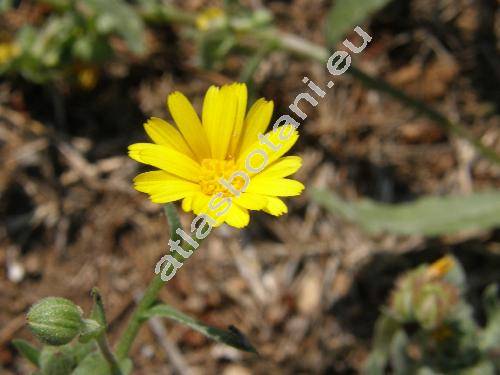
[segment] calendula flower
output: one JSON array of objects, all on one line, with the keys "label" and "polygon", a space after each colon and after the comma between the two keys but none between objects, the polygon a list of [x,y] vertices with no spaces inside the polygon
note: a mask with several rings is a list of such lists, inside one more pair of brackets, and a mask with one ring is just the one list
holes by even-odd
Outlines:
[{"label": "calendula flower", "polygon": [[206,31],[212,28],[220,27],[224,24],[225,20],[225,14],[222,9],[213,7],[209,7],[197,16],[196,21],[196,25],[199,31]]},{"label": "calendula flower", "polygon": [[0,65],[2,65],[8,62],[20,54],[20,48],[14,43],[9,42],[7,43],[0,43]]},{"label": "calendula flower", "polygon": [[287,212],[287,207],[280,197],[300,195],[304,187],[299,181],[287,178],[301,167],[301,158],[297,156],[283,156],[297,141],[298,133],[292,125],[273,126],[273,130],[266,133],[273,111],[273,103],[259,98],[246,114],[247,100],[247,87],[237,83],[220,87],[211,86],[204,97],[201,120],[186,97],[178,91],[168,95],[167,105],[176,127],[159,118],[151,118],[144,125],[146,132],[154,143],[139,143],[129,146],[129,156],[133,159],[160,169],[138,175],[134,180],[135,189],[148,194],[154,203],[164,203],[181,200],[184,211],[208,216],[213,227],[224,222],[239,229],[249,223],[249,210],[261,210],[277,217]]},{"label": "calendula flower", "polygon": [[431,264],[428,269],[427,272],[428,277],[432,279],[436,279],[441,278],[449,272],[452,268],[456,266],[456,260],[451,256],[447,255],[439,259]]}]

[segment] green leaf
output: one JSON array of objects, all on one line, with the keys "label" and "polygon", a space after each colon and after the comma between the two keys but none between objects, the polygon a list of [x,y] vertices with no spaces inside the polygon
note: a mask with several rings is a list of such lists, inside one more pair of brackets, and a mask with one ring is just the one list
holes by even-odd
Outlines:
[{"label": "green leaf", "polygon": [[368,375],[381,375],[385,373],[385,369],[389,357],[391,344],[397,333],[400,332],[401,325],[396,320],[389,316],[382,313],[375,323],[375,327],[372,352],[370,354],[364,366],[364,373]]},{"label": "green leaf", "polygon": [[68,10],[71,6],[72,4],[72,0],[41,0],[40,2],[47,4],[51,6],[57,10],[60,11]]},{"label": "green leaf", "polygon": [[490,320],[494,319],[498,317],[500,320],[500,301],[498,295],[498,286],[495,284],[490,284],[485,290],[482,297],[483,301],[483,305],[487,316],[487,319]]},{"label": "green leaf", "polygon": [[85,357],[91,353],[99,350],[95,341],[93,341],[86,343],[81,343],[77,341],[75,341],[72,346],[72,352],[76,363],[80,363]]},{"label": "green leaf", "polygon": [[68,345],[54,347],[56,346],[44,346],[40,355],[40,361],[41,374],[46,375],[65,375],[70,374],[73,369],[76,365],[76,362],[73,353],[73,348]]},{"label": "green leaf", "polygon": [[152,307],[141,317],[144,319],[148,319],[152,317],[165,317],[186,325],[196,331],[214,340],[236,348],[245,351],[257,353],[256,349],[250,344],[245,336],[235,328],[230,326],[228,330],[223,330],[218,328],[206,325],[189,316],[182,313],[168,305],[164,304],[160,304]]},{"label": "green leaf", "polygon": [[340,41],[341,38],[371,14],[388,4],[390,0],[336,0],[331,8],[327,17],[326,29],[327,35],[327,40],[330,46],[333,46]]},{"label": "green leaf", "polygon": [[[107,361],[103,358],[101,354],[97,352],[95,352],[86,356],[79,364],[71,374],[74,375],[112,375],[110,367]],[[131,373],[133,366],[131,360],[128,358],[120,362],[120,368],[123,374],[126,375]]]},{"label": "green leaf", "polygon": [[358,224],[365,230],[372,233],[386,232],[404,235],[422,235],[433,236],[453,233],[464,230],[485,230],[494,228],[500,225],[500,192],[496,191],[477,193],[465,196],[424,197],[413,202],[401,204],[385,204],[366,199],[356,202],[344,201],[334,194],[324,190],[314,190],[312,194],[313,200],[330,211]]},{"label": "green leaf", "polygon": [[410,371],[411,367],[411,363],[406,352],[406,349],[409,343],[408,337],[403,330],[399,330],[393,337],[389,347],[390,356],[390,360],[391,366],[395,374],[407,374],[414,373],[414,371]]},{"label": "green leaf", "polygon": [[40,351],[35,347],[28,342],[24,340],[20,339],[15,339],[11,342],[14,346],[20,353],[22,355],[32,363],[39,368]]},{"label": "green leaf", "polygon": [[[483,304],[487,318],[487,322],[486,326],[481,333],[481,346],[484,350],[488,350],[492,352],[500,350],[500,301],[498,295],[498,286],[494,284],[490,284],[483,293]],[[497,361],[500,367],[500,357]]]},{"label": "green leaf", "polygon": [[0,0],[0,14],[7,11],[11,9],[13,5],[13,0]]},{"label": "green leaf", "polygon": [[91,8],[96,19],[96,29],[102,34],[106,34],[114,32],[123,38],[132,52],[140,54],[144,52],[145,48],[144,35],[144,25],[142,20],[136,11],[128,4],[124,1],[120,0],[86,0],[85,5]]},{"label": "green leaf", "polygon": [[236,39],[226,28],[221,30],[216,30],[209,32],[200,35],[198,41],[199,58],[199,63],[203,68],[208,70],[222,67],[225,58],[236,45]]}]

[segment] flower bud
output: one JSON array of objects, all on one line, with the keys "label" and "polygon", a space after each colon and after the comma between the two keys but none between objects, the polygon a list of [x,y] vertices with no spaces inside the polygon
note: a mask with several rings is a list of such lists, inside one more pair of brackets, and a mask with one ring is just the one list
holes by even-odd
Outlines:
[{"label": "flower bud", "polygon": [[426,272],[427,276],[431,279],[441,279],[453,269],[456,265],[456,261],[454,257],[448,255],[441,258],[429,265]]},{"label": "flower bud", "polygon": [[27,315],[28,325],[36,337],[43,343],[51,345],[63,345],[68,343],[80,333],[84,325],[82,317],[83,313],[79,306],[66,299],[57,297],[47,297],[34,304]]},{"label": "flower bud", "polygon": [[416,290],[422,283],[421,279],[425,271],[423,266],[403,274],[397,281],[394,289],[391,294],[389,308],[392,314],[402,323],[410,323],[415,321],[414,303]]},{"label": "flower bud", "polygon": [[417,293],[415,301],[415,313],[417,320],[424,329],[434,329],[442,325],[445,319],[450,316],[450,315],[455,308],[458,300],[458,291],[455,287],[443,282],[432,282],[422,286]]}]

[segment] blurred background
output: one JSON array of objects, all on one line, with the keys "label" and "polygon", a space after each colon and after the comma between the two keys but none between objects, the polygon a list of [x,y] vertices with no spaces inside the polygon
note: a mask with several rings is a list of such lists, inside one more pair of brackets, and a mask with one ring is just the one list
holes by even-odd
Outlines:
[{"label": "blurred background", "polygon": [[[413,373],[418,369],[455,374],[472,367],[475,374],[493,374],[500,359],[500,316],[495,286],[500,280],[500,124],[499,3],[495,0],[245,1],[79,0],[1,0],[0,27],[0,373],[31,374],[35,368],[18,354],[11,342],[16,336],[35,342],[24,324],[28,307],[44,296],[55,295],[71,299],[89,311],[91,287],[98,286],[105,297],[112,341],[134,306],[135,299],[153,276],[153,267],[166,250],[169,234],[163,209],[132,189],[131,179],[143,168],[126,156],[127,145],[147,140],[141,124],[150,116],[169,118],[165,105],[166,96],[175,89],[184,93],[199,111],[207,87],[238,81],[248,83],[251,101],[263,96],[275,102],[275,120],[305,87],[301,80],[306,75],[321,86],[331,78],[322,59],[341,47],[346,36],[355,42],[354,26],[360,25],[374,38],[316,108],[309,106],[295,150],[305,162],[295,177],[307,186],[304,195],[287,200],[290,212],[279,219],[257,212],[246,229],[218,228],[161,292],[162,299],[203,322],[223,328],[234,324],[260,352],[260,357],[215,342],[186,327],[166,321],[143,327],[132,351],[136,374],[348,374],[361,372],[369,356],[386,372]],[[444,289],[425,304],[418,297],[402,307],[397,302],[398,279],[419,266],[427,269],[423,283],[437,280]],[[398,322],[400,351],[389,349],[375,325],[389,315]],[[442,327],[451,327],[457,305],[466,308],[471,327],[443,335]],[[459,281],[446,281],[450,269],[460,273]],[[182,214],[184,226],[191,222],[192,215]]]}]

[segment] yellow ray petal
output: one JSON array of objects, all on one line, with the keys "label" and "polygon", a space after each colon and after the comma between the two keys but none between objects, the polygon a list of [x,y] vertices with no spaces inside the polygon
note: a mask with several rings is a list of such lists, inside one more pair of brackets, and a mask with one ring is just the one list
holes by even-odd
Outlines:
[{"label": "yellow ray petal", "polygon": [[224,220],[227,224],[237,228],[242,228],[248,225],[249,221],[249,214],[247,209],[241,207],[237,204],[233,203],[228,211],[225,216]]},{"label": "yellow ray petal", "polygon": [[212,196],[208,196],[201,192],[200,192],[193,195],[192,204],[192,209],[195,214],[198,215],[204,214],[209,216],[215,223],[213,226],[216,227],[222,224],[224,221],[225,214],[223,215],[217,215],[217,211],[210,208],[209,206]]},{"label": "yellow ray petal", "polygon": [[274,216],[280,216],[287,213],[288,209],[286,205],[281,199],[274,197],[267,197],[268,201],[267,205],[264,209],[264,211]]},{"label": "yellow ray petal", "polygon": [[210,156],[210,150],[204,128],[202,126],[199,118],[191,104],[183,94],[179,92],[174,92],[168,96],[167,103],[169,110],[176,124],[190,148],[200,161],[201,160]]},{"label": "yellow ray petal", "polygon": [[[286,140],[282,141],[280,137],[280,133],[286,126],[291,132],[292,126],[290,125],[285,125],[278,128],[274,131],[271,131],[265,134],[267,141],[256,141],[253,145],[248,147],[239,157],[237,163],[241,169],[248,172],[251,175],[245,166],[245,163],[251,153],[255,150],[259,149],[264,151],[267,157],[266,165],[270,165],[288,151],[294,145],[298,138],[298,133],[295,129],[290,136]],[[254,160],[250,160],[252,166],[257,167]],[[257,157],[254,158],[258,161]]]},{"label": "yellow ray petal", "polygon": [[287,156],[279,159],[270,165],[257,175],[260,177],[273,178],[280,178],[289,176],[293,174],[301,167],[302,163],[302,159],[297,156]]},{"label": "yellow ray petal", "polygon": [[255,143],[258,139],[258,134],[264,134],[270,123],[273,111],[273,101],[266,101],[263,97],[254,103],[250,109],[245,119],[243,133],[239,148],[237,150],[239,153],[244,152],[247,148]]},{"label": "yellow ray petal", "polygon": [[140,174],[134,178],[134,186],[136,190],[147,193],[150,195],[151,200],[155,203],[165,203],[175,201],[191,195],[200,190],[199,185],[182,179],[163,171],[152,171]]},{"label": "yellow ray petal", "polygon": [[202,116],[202,121],[207,137],[212,157],[214,154],[215,150],[217,147],[217,134],[219,126],[219,119],[221,111],[223,106],[223,102],[220,97],[220,91],[219,87],[211,86],[207,91],[205,95],[203,103]]},{"label": "yellow ray petal", "polygon": [[187,156],[166,146],[147,143],[138,143],[129,146],[129,156],[136,161],[153,166],[175,175],[183,178],[187,180],[195,182],[199,181],[200,171],[200,165]]},{"label": "yellow ray petal", "polygon": [[218,159],[225,159],[236,136],[237,138],[234,142],[238,142],[243,124],[244,115],[246,108],[246,99],[247,95],[246,86],[242,84],[223,85],[220,89],[214,86],[210,87],[206,94],[204,101],[202,114],[203,126],[207,135],[212,157]]},{"label": "yellow ray petal", "polygon": [[186,196],[182,201],[182,209],[186,212],[190,212],[192,209],[193,196]]},{"label": "yellow ray petal", "polygon": [[210,200],[210,196],[208,196],[201,192],[199,193],[198,193],[193,196],[192,207],[193,212],[197,215],[203,213],[207,213],[208,208],[208,204]]},{"label": "yellow ray petal", "polygon": [[[142,173],[133,178],[134,188],[140,192],[149,193],[158,189],[158,186],[164,185],[164,184],[175,180],[179,180],[179,177],[176,176],[161,170],[153,171]],[[187,182],[187,180],[182,180]]]},{"label": "yellow ray petal", "polygon": [[196,158],[193,153],[178,130],[174,126],[163,120],[159,118],[151,117],[144,125],[145,131],[152,140],[154,142],[157,144],[164,145],[173,148],[173,149],[185,154],[194,159]]},{"label": "yellow ray petal", "polygon": [[238,196],[232,198],[233,202],[244,208],[251,210],[260,210],[264,208],[268,202],[266,197],[262,195],[244,192]]},{"label": "yellow ray petal", "polygon": [[251,193],[267,195],[272,196],[295,196],[300,194],[304,188],[304,185],[298,181],[284,178],[272,178],[260,177],[258,176],[251,179],[246,192]]},{"label": "yellow ray petal", "polygon": [[235,158],[236,154],[244,128],[244,123],[247,104],[247,88],[245,84],[237,84],[233,89],[234,94],[237,98],[237,105],[234,128],[231,137],[228,153],[232,158]]}]

